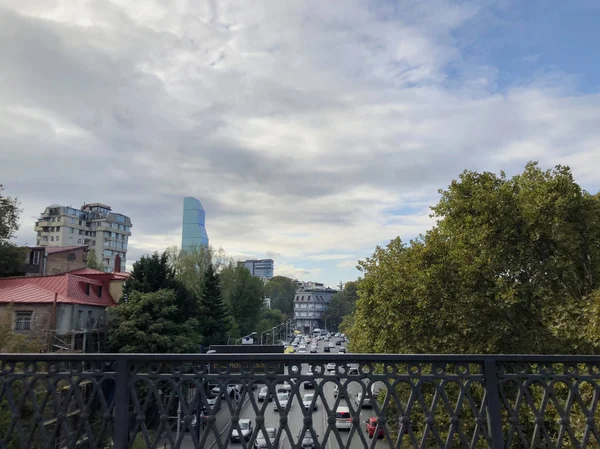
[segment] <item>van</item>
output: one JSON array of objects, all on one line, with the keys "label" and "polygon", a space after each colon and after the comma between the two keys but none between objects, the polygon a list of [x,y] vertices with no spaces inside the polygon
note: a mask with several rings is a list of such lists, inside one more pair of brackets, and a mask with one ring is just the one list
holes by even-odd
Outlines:
[{"label": "van", "polygon": [[336,429],[347,430],[352,427],[352,418],[348,407],[338,407],[336,410]]}]

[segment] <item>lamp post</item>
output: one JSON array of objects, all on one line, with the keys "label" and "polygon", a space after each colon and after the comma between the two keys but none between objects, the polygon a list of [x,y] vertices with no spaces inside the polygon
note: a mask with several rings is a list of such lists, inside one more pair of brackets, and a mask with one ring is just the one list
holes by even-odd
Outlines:
[{"label": "lamp post", "polygon": [[268,341],[268,337],[270,330],[268,330],[263,332],[262,331],[260,338],[260,343],[262,346],[263,342],[263,335],[266,334],[267,334],[267,343]]},{"label": "lamp post", "polygon": [[257,332],[252,332],[252,333],[242,337],[235,340],[236,345],[238,340],[239,341],[241,342],[244,339],[257,335]]}]

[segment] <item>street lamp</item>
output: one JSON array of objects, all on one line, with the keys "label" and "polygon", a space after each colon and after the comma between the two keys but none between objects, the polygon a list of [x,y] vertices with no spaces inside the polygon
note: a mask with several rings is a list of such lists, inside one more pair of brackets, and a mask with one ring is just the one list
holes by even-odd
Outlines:
[{"label": "street lamp", "polygon": [[252,333],[242,337],[235,340],[236,345],[238,340],[239,341],[240,341],[247,338],[257,335],[257,332],[252,332]]}]

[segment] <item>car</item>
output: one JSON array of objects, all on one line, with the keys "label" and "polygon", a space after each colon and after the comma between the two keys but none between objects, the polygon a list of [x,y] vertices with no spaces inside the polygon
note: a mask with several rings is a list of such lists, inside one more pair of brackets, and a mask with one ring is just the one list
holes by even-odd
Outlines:
[{"label": "car", "polygon": [[[301,430],[298,434],[299,446],[300,447],[304,449],[313,449],[317,446],[315,446],[315,442],[313,437],[309,430],[308,429],[302,438],[301,434],[302,432]],[[318,435],[315,436],[318,437]]]},{"label": "car", "polygon": [[335,348],[336,344],[337,343],[331,342],[328,344],[328,347],[333,348]]},{"label": "car", "polygon": [[342,344],[341,340],[337,340],[335,343],[336,346],[341,346],[341,342]]},{"label": "car", "polygon": [[287,382],[285,381],[282,383],[277,385],[276,387],[277,389],[277,393],[290,393],[292,389],[291,385]]},{"label": "car", "polygon": [[335,333],[335,335],[333,335],[337,338],[338,338],[340,337],[340,333]]},{"label": "car", "polygon": [[338,351],[340,353],[346,353],[346,349],[345,347],[341,347]]},{"label": "car", "polygon": [[238,424],[239,422],[239,429],[233,428],[230,440],[233,442],[240,442],[242,438],[246,441],[249,440],[253,430],[252,423],[251,419],[239,419]]},{"label": "car", "polygon": [[352,418],[348,407],[337,407],[335,416],[336,420],[336,429],[347,430],[352,427]]},{"label": "car", "polygon": [[308,380],[303,383],[304,389],[314,389],[314,382],[310,380]]},{"label": "car", "polygon": [[277,399],[272,402],[274,402],[274,406],[273,411],[278,411],[280,406],[283,411],[286,408],[289,400],[289,394],[287,393],[278,393],[276,398]]},{"label": "car", "polygon": [[357,408],[361,406],[361,400],[362,402],[362,407],[365,408],[372,408],[372,404],[371,399],[372,398],[367,395],[365,395],[363,400],[363,393],[357,393],[355,396],[355,402],[357,406]]},{"label": "car", "polygon": [[303,397],[303,405],[306,410],[310,410],[312,405],[312,408],[313,411],[317,409],[317,405],[316,400],[313,405],[313,402],[314,394],[305,394]]},{"label": "car", "polygon": [[212,409],[216,404],[218,396],[214,396],[216,397],[207,397],[207,403],[209,407],[209,409]]},{"label": "car", "polygon": [[221,387],[218,385],[212,388],[211,392],[215,395],[218,395],[220,392],[223,399],[225,396],[225,394],[231,395],[232,391],[235,390],[240,391],[240,385],[230,384],[226,386],[226,394],[225,392],[221,393]]},{"label": "car", "polygon": [[267,427],[264,431],[260,430],[254,443],[254,449],[268,449],[267,436],[269,440],[273,449],[277,449],[275,442],[277,432],[277,428]]},{"label": "car", "polygon": [[324,352],[330,352],[331,348],[329,346],[325,346],[324,348]]},{"label": "car", "polygon": [[[369,438],[373,438],[377,427],[377,417],[372,417],[365,421],[366,427],[366,431],[369,437]],[[384,436],[384,431],[383,427],[380,427],[378,431],[378,438],[383,438]]]},{"label": "car", "polygon": [[269,401],[272,399],[272,395],[269,391],[268,387],[262,387],[260,391],[259,390],[258,401],[262,402],[266,400]]},{"label": "car", "polygon": [[298,352],[298,354],[306,354],[307,352],[307,350],[305,349],[300,349],[296,352]]},{"label": "car", "polygon": [[316,346],[312,346],[310,350],[310,353],[318,353],[318,348]]},{"label": "car", "polygon": [[332,362],[331,362],[329,363],[328,363],[326,368],[327,368],[328,371],[335,371],[336,369],[336,364]]}]

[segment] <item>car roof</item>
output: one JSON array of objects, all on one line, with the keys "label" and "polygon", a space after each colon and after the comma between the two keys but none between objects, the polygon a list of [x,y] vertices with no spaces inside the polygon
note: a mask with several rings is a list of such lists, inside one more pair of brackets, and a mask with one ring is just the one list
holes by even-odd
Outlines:
[{"label": "car roof", "polygon": [[243,418],[242,418],[238,421],[240,424],[245,423],[251,423],[251,419]]},{"label": "car roof", "polygon": [[348,407],[343,406],[339,406],[336,410],[336,412],[348,412],[350,411]]}]

